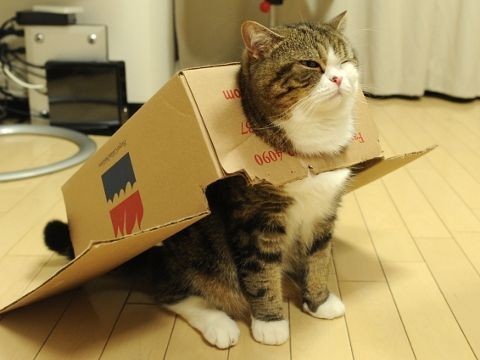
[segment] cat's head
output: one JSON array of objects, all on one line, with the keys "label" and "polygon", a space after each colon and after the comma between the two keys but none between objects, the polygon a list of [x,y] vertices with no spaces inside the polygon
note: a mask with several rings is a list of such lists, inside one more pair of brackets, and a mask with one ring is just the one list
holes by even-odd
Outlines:
[{"label": "cat's head", "polygon": [[350,141],[353,134],[352,109],[358,85],[357,59],[351,45],[343,34],[345,26],[345,11],[326,24],[304,23],[280,26],[269,29],[255,22],[247,21],[242,25],[241,32],[245,47],[240,78],[244,109],[256,133],[268,143],[281,150],[294,152],[305,155],[329,154],[339,152]]}]

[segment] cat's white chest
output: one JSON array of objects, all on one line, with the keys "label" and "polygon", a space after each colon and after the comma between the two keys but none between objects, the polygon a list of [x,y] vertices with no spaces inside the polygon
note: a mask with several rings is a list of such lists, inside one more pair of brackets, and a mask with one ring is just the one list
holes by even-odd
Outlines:
[{"label": "cat's white chest", "polygon": [[292,239],[300,237],[301,240],[307,243],[311,242],[313,238],[315,225],[320,221],[329,217],[336,212],[339,194],[342,192],[350,175],[350,169],[341,169],[310,176],[303,179],[285,185],[286,192],[294,199],[294,204],[287,210],[287,236]]},{"label": "cat's white chest", "polygon": [[285,132],[297,151],[307,154],[324,153],[338,153],[351,139],[354,131],[353,120],[350,114],[350,107],[345,106],[348,110],[327,113],[311,110],[307,112],[302,108],[295,109],[289,121],[281,124],[280,126]]}]

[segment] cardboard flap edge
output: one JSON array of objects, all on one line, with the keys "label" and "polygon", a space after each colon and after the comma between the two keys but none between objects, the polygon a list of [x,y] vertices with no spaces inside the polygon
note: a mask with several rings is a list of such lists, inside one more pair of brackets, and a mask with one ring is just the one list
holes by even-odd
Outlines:
[{"label": "cardboard flap edge", "polygon": [[195,66],[186,68],[178,71],[177,74],[177,75],[182,74],[189,71],[201,69],[211,68],[229,66],[236,65],[240,65],[240,62],[236,61],[238,62],[233,61],[233,62],[222,63],[218,64],[208,65]]},{"label": "cardboard flap edge", "polygon": [[359,171],[355,174],[348,187],[347,192],[351,192],[390,173],[410,163],[434,150],[439,145],[433,145],[421,150],[403,154],[393,156],[388,158],[380,157],[370,160],[363,164],[359,165]]},{"label": "cardboard flap edge", "polygon": [[[105,246],[109,244],[118,242],[134,236],[138,236],[149,233],[178,224],[189,221],[196,218],[200,219],[208,215],[211,211],[207,211],[196,214],[148,229],[129,235],[118,238],[103,240],[91,241],[89,246],[77,256],[59,269],[47,279],[31,290],[24,293],[0,309],[0,314],[5,313],[9,311],[36,301],[41,299],[44,297],[39,297],[35,295],[42,288],[59,276],[60,274],[76,264],[79,260],[88,255],[88,253],[97,247],[101,246]],[[83,282],[96,277],[92,276],[83,280]],[[79,284],[72,281],[72,288]],[[107,271],[112,270],[107,267],[103,270]],[[52,292],[49,296],[50,296],[58,292]]]}]

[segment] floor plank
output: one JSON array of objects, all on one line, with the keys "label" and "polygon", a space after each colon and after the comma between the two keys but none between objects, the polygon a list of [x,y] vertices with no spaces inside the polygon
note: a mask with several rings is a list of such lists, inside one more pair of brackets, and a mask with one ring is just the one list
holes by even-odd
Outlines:
[{"label": "floor plank", "polygon": [[163,359],[167,348],[175,321],[175,315],[164,310],[154,305],[132,304],[127,304],[123,310],[113,332],[101,357],[102,360],[113,359],[111,360],[124,359],[137,360],[152,359]]},{"label": "floor plank", "polygon": [[0,308],[4,307],[16,299],[23,294],[33,280],[39,273],[45,265],[49,258],[47,255],[39,256],[32,256],[28,257],[8,255],[0,259],[0,274],[5,274],[0,282],[0,292],[1,296],[0,301]]},{"label": "floor plank", "polygon": [[[35,224],[44,216],[48,215],[49,211],[62,199],[61,187],[81,165],[44,176],[6,183],[2,185],[1,194],[3,199],[11,199],[5,206],[5,210],[9,210],[0,219],[0,227],[2,229],[3,240],[0,244],[0,258],[8,252],[31,228]],[[45,158],[39,159],[47,161],[63,158],[72,146],[76,148],[73,144],[62,141],[62,146],[52,146],[51,152],[47,154]],[[107,137],[100,136],[92,137],[99,147],[106,141]],[[19,186],[22,189],[20,197],[9,198],[9,194],[13,194]],[[2,200],[0,204],[5,203]],[[2,211],[1,204],[0,211]]]},{"label": "floor plank", "polygon": [[355,360],[379,360],[394,359],[403,360],[415,358],[396,307],[386,283],[372,282],[354,282],[342,281],[339,286],[347,309],[346,315],[353,353]]},{"label": "floor plank", "polygon": [[[203,339],[201,334],[194,329],[185,321],[181,318],[177,316],[168,347],[164,359],[169,360],[182,360],[187,359],[210,360],[216,360],[227,359],[228,357],[229,350],[220,350],[210,345]],[[242,328],[241,339],[249,334],[245,333]]]},{"label": "floor plank", "polygon": [[[245,322],[239,321],[238,323],[241,333],[239,343],[230,349],[228,360],[256,359],[277,360],[285,360],[290,359],[290,340],[283,344],[278,346],[271,346],[258,343],[252,337],[249,326]],[[288,320],[289,316],[288,303],[284,302],[284,315]]]},{"label": "floor plank", "polygon": [[[465,231],[480,231],[480,222],[469,208],[448,184],[443,177],[436,172],[425,158],[421,158],[410,165],[406,167],[414,180],[425,196],[451,231],[457,231],[462,228]],[[392,149],[399,151],[406,146],[411,149],[415,147],[406,137],[399,132],[397,127],[392,122],[386,121],[376,121],[384,137]],[[452,207],[456,209],[456,212],[451,211]]]},{"label": "floor plank", "polygon": [[37,287],[42,284],[69,262],[68,258],[55,254],[49,254],[48,260],[43,264],[41,268],[31,280],[24,292],[28,292],[33,290]]},{"label": "floor plank", "polygon": [[450,233],[414,181],[405,169],[399,169],[399,170],[384,177],[383,182],[387,191],[406,225],[410,234],[414,237],[449,237]]},{"label": "floor plank", "polygon": [[76,295],[51,334],[41,349],[36,359],[64,359],[67,353],[69,359],[98,359],[102,352],[117,320],[123,308],[131,286],[123,280],[109,277],[102,277],[91,281],[82,287]]},{"label": "floor plank", "polygon": [[334,234],[333,251],[338,279],[341,281],[385,281],[385,279],[367,228],[363,219],[357,203],[353,194],[349,194],[343,199],[341,208],[339,211],[337,225]]},{"label": "floor plank", "polygon": [[393,262],[387,262],[384,266],[388,281],[398,309],[417,359],[434,359],[438,360],[465,359],[476,359],[472,351],[448,305],[425,264],[421,263]]},{"label": "floor plank", "polygon": [[[428,161],[435,169],[450,185],[462,199],[466,203],[473,208],[480,208],[480,183],[453,157],[450,154],[443,146],[440,146],[428,155]],[[435,140],[426,132],[421,129],[419,125],[419,119],[414,116],[395,116],[393,121],[399,130],[414,144],[419,148],[435,143]]]},{"label": "floor plank", "polygon": [[48,221],[55,219],[66,221],[65,206],[62,199],[58,199],[55,205],[39,218],[36,222],[32,224],[30,228],[16,243],[10,250],[8,253],[14,255],[50,255],[52,252],[45,246],[43,238],[43,230]]},{"label": "floor plank", "polygon": [[[450,109],[445,110],[438,107],[428,107],[427,112],[431,114],[425,123],[428,127],[434,129],[435,132],[455,142],[463,143],[470,151],[480,157],[480,144],[476,135],[470,131],[462,124],[455,121],[455,112]],[[438,116],[441,112],[443,116]]]},{"label": "floor plank", "polygon": [[0,139],[0,152],[2,161],[0,163],[0,172],[5,172],[16,171],[35,166],[40,166],[43,164],[37,164],[39,158],[44,158],[49,149],[63,143],[62,140],[54,138],[50,139],[44,136],[24,135],[13,135],[9,136],[2,136]]},{"label": "floor plank", "polygon": [[424,121],[419,122],[425,132],[429,133],[436,141],[440,145],[446,149],[477,181],[480,181],[480,164],[478,164],[478,154],[475,153],[470,149],[469,144],[452,136],[449,132],[443,129],[435,123],[435,119],[444,115],[443,111],[438,111],[435,107],[427,105],[428,109],[419,109],[419,115]]},{"label": "floor plank", "polygon": [[[471,119],[478,119],[480,115],[480,111],[478,111],[478,102],[472,102],[468,104],[463,104],[463,106],[456,106],[453,110],[453,116],[456,122],[460,123],[466,127],[469,131],[478,136],[480,136],[480,123],[477,121],[471,121]],[[440,105],[445,106],[442,102],[437,101],[435,105]]]},{"label": "floor plank", "polygon": [[[44,178],[29,194],[29,195],[18,202],[13,209],[0,219],[0,226],[3,230],[4,240],[0,244],[0,257],[9,251],[16,243],[20,239],[29,231],[32,224],[36,223],[51,210],[56,203],[61,200],[62,196],[61,191],[61,187],[65,182],[76,170],[76,167],[71,169],[65,170]],[[25,222],[27,218],[27,227]]]},{"label": "floor plank", "polygon": [[0,322],[0,358],[5,360],[16,359],[20,360],[29,359],[33,359],[37,354],[60,318],[71,300],[73,293],[68,292],[14,311],[5,315]]},{"label": "floor plank", "polygon": [[368,186],[355,191],[355,195],[362,213],[363,218],[369,230],[370,235],[374,244],[379,257],[381,261],[408,261],[417,262],[422,260],[417,248],[412,238],[381,181],[376,181]]},{"label": "floor plank", "polygon": [[[349,336],[345,317],[330,320],[318,319],[307,314],[300,309],[299,301],[290,301],[289,311],[290,317],[291,341],[291,359],[353,359]],[[332,267],[329,278],[329,287],[330,291],[340,296],[336,277]]]},{"label": "floor plank", "polygon": [[480,356],[480,309],[478,305],[480,304],[480,278],[479,274],[472,265],[454,239],[450,238],[417,238],[416,240],[430,270],[468,341],[477,356]]},{"label": "floor plank", "polygon": [[[15,152],[20,152],[20,156],[9,157],[6,153],[0,151],[0,158],[4,169],[0,171],[10,171],[26,169],[53,163],[64,159],[74,154],[78,148],[73,143],[63,140],[50,137],[40,136],[28,136],[27,141],[22,141],[23,136],[10,137],[9,148]],[[43,176],[5,183],[1,185],[5,191],[4,195],[0,204],[0,209],[9,210],[19,201],[24,198],[38,185],[44,181],[47,177]],[[2,136],[0,140],[0,144],[8,138]]]},{"label": "floor plank", "polygon": [[471,210],[473,211],[473,212],[477,218],[478,219],[480,220],[480,208],[475,208]]},{"label": "floor plank", "polygon": [[441,176],[436,173],[431,171],[421,158],[415,167],[411,166],[408,168],[413,178],[428,200],[436,210],[436,211],[450,231],[469,231],[476,232],[480,231],[480,221],[473,212],[452,189]]},{"label": "floor plank", "polygon": [[465,254],[469,260],[475,268],[478,273],[480,273],[480,233],[459,232],[455,232],[453,235],[457,242],[463,250]]}]

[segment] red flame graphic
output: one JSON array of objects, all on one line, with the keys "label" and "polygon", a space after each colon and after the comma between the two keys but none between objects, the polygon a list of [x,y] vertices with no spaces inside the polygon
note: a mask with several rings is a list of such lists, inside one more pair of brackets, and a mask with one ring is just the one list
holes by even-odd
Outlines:
[{"label": "red flame graphic", "polygon": [[112,209],[110,211],[110,215],[115,235],[116,237],[119,231],[123,235],[127,234],[131,234],[136,222],[140,228],[143,215],[143,206],[139,191],[137,191],[131,195]]}]

